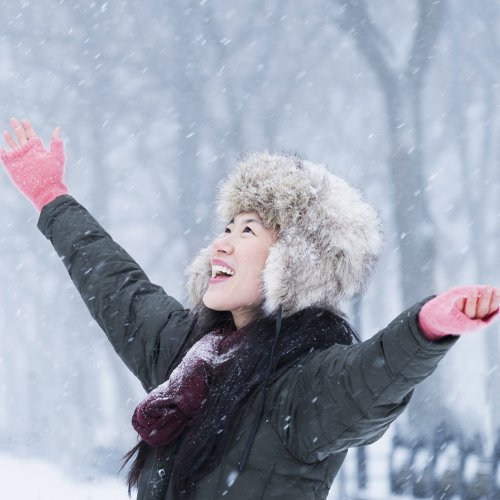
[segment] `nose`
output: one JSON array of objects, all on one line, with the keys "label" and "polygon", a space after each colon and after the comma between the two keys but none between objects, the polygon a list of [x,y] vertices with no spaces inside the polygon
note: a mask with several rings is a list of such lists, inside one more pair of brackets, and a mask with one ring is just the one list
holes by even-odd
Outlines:
[{"label": "nose", "polygon": [[234,250],[234,246],[230,238],[229,234],[225,235],[215,239],[213,243],[213,254],[232,254]]}]

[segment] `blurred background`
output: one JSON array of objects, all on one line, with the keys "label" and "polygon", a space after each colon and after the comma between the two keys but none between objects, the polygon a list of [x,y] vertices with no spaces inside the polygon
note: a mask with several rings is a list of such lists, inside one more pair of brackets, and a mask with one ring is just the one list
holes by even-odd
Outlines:
[{"label": "blurred background", "polygon": [[[47,141],[54,127],[61,125],[68,157],[66,179],[71,192],[141,264],[151,279],[184,303],[185,266],[220,228],[213,211],[217,184],[245,151],[292,151],[328,165],[331,171],[362,189],[383,220],[385,243],[379,265],[365,293],[343,307],[363,338],[370,337],[404,309],[420,299],[459,284],[500,283],[500,4],[493,0],[466,2],[427,0],[388,2],[380,0],[239,0],[203,0],[175,2],[29,0],[14,2],[0,1],[0,128],[7,129],[10,116],[30,118],[39,135]],[[121,456],[137,442],[130,424],[131,413],[145,393],[119,360],[83,305],[55,252],[36,228],[37,214],[2,173],[0,223],[0,456],[7,464],[36,462],[58,467],[66,477],[82,482],[117,476]],[[416,390],[411,407],[380,443],[352,452],[328,499],[387,498],[391,494],[413,498],[500,498],[499,445],[500,414],[499,325],[462,339],[429,380]],[[25,483],[14,498],[35,498]],[[116,498],[126,498],[123,482],[116,487]],[[0,470],[2,482],[11,476],[7,465]],[[95,498],[115,498],[96,488]],[[34,477],[27,467],[23,477]]]}]

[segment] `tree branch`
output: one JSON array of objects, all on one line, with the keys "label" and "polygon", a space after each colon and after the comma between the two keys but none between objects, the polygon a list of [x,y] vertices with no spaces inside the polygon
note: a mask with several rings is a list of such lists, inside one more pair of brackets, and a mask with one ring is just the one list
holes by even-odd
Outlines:
[{"label": "tree branch", "polygon": [[382,52],[382,44],[389,45],[371,20],[364,0],[339,0],[343,9],[343,13],[336,20],[340,28],[344,30],[354,38],[360,51],[381,82],[383,89],[389,93],[394,92],[396,85],[396,76],[387,59]]},{"label": "tree branch", "polygon": [[438,37],[443,25],[443,20],[447,4],[447,0],[419,0],[418,4],[419,12],[417,28],[415,29],[412,47],[405,72],[405,78],[411,83],[413,87],[418,87],[424,77],[431,60],[430,56],[434,50]]}]

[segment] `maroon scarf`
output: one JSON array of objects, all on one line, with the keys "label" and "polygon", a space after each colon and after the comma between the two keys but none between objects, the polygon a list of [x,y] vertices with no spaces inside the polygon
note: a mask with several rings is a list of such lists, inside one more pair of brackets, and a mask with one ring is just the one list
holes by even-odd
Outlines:
[{"label": "maroon scarf", "polygon": [[185,355],[181,362],[172,372],[168,380],[152,391],[136,408],[132,420],[132,425],[144,441],[152,446],[162,446],[171,442],[181,435],[185,428],[201,408],[207,396],[210,379],[224,364],[232,358],[240,345],[243,337],[243,330],[226,331],[218,330],[207,334],[194,344]]}]

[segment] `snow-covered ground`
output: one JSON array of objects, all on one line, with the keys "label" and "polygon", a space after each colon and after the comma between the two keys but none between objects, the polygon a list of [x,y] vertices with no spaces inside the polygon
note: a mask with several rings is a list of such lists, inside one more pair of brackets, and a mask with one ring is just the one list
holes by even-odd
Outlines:
[{"label": "snow-covered ground", "polygon": [[55,465],[45,461],[32,458],[19,458],[4,454],[0,454],[0,474],[2,485],[2,498],[21,500],[68,500],[129,500],[127,489],[124,482],[121,478],[108,476],[82,481],[71,477],[64,471]]},{"label": "snow-covered ground", "polygon": [[[71,476],[67,471],[50,462],[34,458],[21,458],[0,452],[0,476],[2,484],[2,498],[21,500],[112,500],[129,500],[125,483],[122,478],[110,476],[100,476],[84,481]],[[339,490],[340,484],[335,484],[327,500],[336,500],[340,499]],[[344,480],[350,483],[353,481],[351,467],[347,467],[348,471]],[[385,497],[376,495],[366,497],[379,499]],[[348,493],[347,498],[358,498],[357,494],[352,497]],[[383,487],[377,486],[378,490],[385,491]],[[347,487],[348,492],[352,494],[352,488]],[[136,495],[134,493],[131,498],[135,500]],[[371,490],[370,495],[375,494]]]},{"label": "snow-covered ground", "polygon": [[[0,453],[0,477],[2,485],[2,498],[21,500],[96,500],[129,500],[124,479],[121,477],[109,475],[91,477],[87,480],[78,479],[77,474],[73,475],[65,469],[48,461],[31,457],[19,457],[5,453]],[[352,453],[349,454],[341,475],[338,476],[327,500],[336,500],[348,498],[378,500],[392,498],[388,492],[386,463],[388,450],[389,436],[384,436],[377,444],[369,448],[368,453],[373,454],[375,459],[368,462],[370,466],[369,471],[370,484],[369,491],[361,493],[355,489],[355,471]],[[134,493],[131,498],[135,500],[136,495]]]}]

